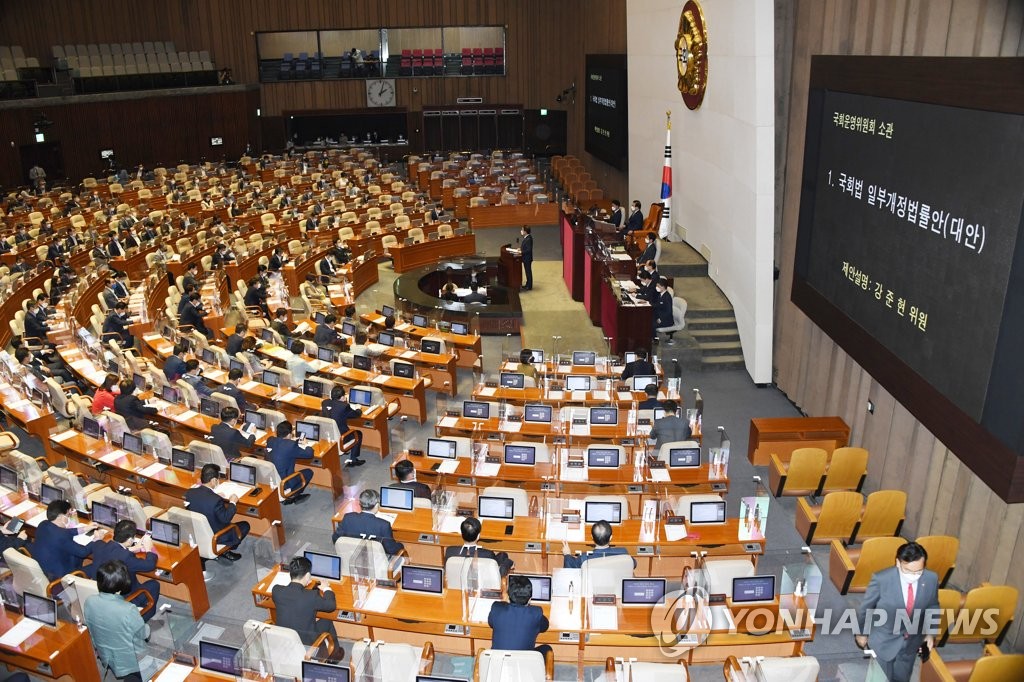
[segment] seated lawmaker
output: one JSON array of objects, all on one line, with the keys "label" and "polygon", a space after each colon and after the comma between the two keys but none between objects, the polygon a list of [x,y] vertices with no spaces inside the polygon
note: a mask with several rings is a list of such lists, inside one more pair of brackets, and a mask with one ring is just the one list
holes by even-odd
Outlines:
[{"label": "seated lawmaker", "polygon": [[653,363],[649,362],[647,350],[638,350],[636,353],[636,358],[633,362],[627,363],[620,377],[621,381],[627,381],[633,376],[656,375],[656,369]]},{"label": "seated lawmaker", "polygon": [[234,333],[229,336],[225,344],[225,350],[228,355],[233,357],[241,351],[243,342],[247,335],[248,328],[247,323],[237,323],[234,329]]},{"label": "seated lawmaker", "polygon": [[[321,406],[321,416],[334,420],[344,441],[350,429],[348,423],[350,419],[356,419],[362,416],[360,409],[352,406],[347,400],[345,388],[339,385],[332,387],[330,398],[322,401]],[[346,466],[360,466],[366,462],[361,457],[362,432],[358,430],[352,430],[352,437],[357,441],[350,451],[349,458],[346,462]]]},{"label": "seated lawmaker", "polygon": [[171,354],[164,363],[163,371],[166,378],[169,382],[174,382],[181,378],[185,371],[185,361],[183,357],[187,349],[183,343],[179,342],[173,346]]},{"label": "seated lawmaker", "polygon": [[335,330],[334,326],[337,322],[337,315],[330,313],[326,315],[322,324],[317,325],[314,335],[314,341],[317,346],[329,348],[335,351],[344,351],[347,347],[347,341]]},{"label": "seated lawmaker", "polygon": [[379,493],[375,490],[369,489],[361,492],[359,496],[361,511],[346,513],[332,536],[332,543],[340,537],[361,538],[372,538],[381,542],[385,551],[390,556],[394,556],[405,547],[394,539],[392,527],[388,521],[375,515],[376,509],[379,503]]},{"label": "seated lawmaker", "polygon": [[125,349],[130,349],[134,347],[134,339],[129,330],[130,321],[127,302],[122,301],[118,301],[113,309],[104,320],[102,331],[103,336],[112,335],[116,335],[118,343]]},{"label": "seated lawmaker", "polygon": [[311,575],[312,564],[305,556],[295,556],[288,564],[290,582],[286,585],[275,585],[272,590],[272,598],[275,608],[275,625],[295,630],[304,645],[311,646],[322,634],[327,633],[333,644],[336,651],[340,649],[332,618],[317,619],[318,612],[329,615],[337,608],[335,593],[329,588],[322,591],[317,587]]},{"label": "seated lawmaker", "polygon": [[[46,507],[46,520],[42,521],[36,529],[34,539],[29,548],[30,554],[38,563],[49,580],[57,580],[74,571],[81,569],[85,558],[91,556],[96,542],[102,539],[104,532],[92,524],[83,529],[77,526],[71,517],[71,504],[65,500],[53,500]],[[80,530],[92,531],[93,542],[83,545],[74,540]]]},{"label": "seated lawmaker", "polygon": [[470,282],[469,287],[471,291],[470,293],[463,297],[462,301],[467,304],[472,303],[479,303],[486,304],[488,299],[486,294],[482,293],[478,290],[479,286],[475,280]]},{"label": "seated lawmaker", "polygon": [[236,367],[229,370],[226,382],[215,391],[231,397],[233,397],[240,413],[244,418],[245,413],[250,407],[244,393],[240,388],[239,383],[243,376],[242,370]]},{"label": "seated lawmaker", "polygon": [[[597,521],[591,528],[591,535],[595,545],[593,550],[578,556],[573,556],[567,542],[563,539],[563,567],[568,568],[581,568],[583,563],[592,558],[620,555],[629,555],[626,548],[610,546],[612,535],[612,526],[606,521]],[[637,560],[633,559],[634,568]]]},{"label": "seated lawmaker", "polygon": [[233,523],[238,528],[221,536],[220,542],[229,546],[230,550],[221,555],[230,561],[236,561],[242,558],[240,554],[234,551],[249,533],[251,525],[245,521],[233,521],[236,510],[237,496],[233,495],[226,500],[213,490],[220,484],[221,471],[217,464],[209,463],[202,467],[200,477],[201,485],[188,489],[185,494],[185,501],[189,509],[206,517],[212,532],[216,534]]},{"label": "seated lawmaker", "polygon": [[504,650],[536,651],[546,658],[553,651],[549,645],[536,646],[536,639],[539,634],[548,631],[549,621],[539,606],[528,604],[532,597],[532,584],[528,577],[520,575],[510,575],[507,582],[508,602],[497,602],[492,605],[488,618],[488,624],[492,629],[492,648]]},{"label": "seated lawmaker", "polygon": [[122,380],[119,385],[120,394],[115,397],[113,411],[124,418],[129,428],[134,431],[146,428],[151,418],[160,412],[156,407],[147,405],[135,394],[138,390],[132,380]]},{"label": "seated lawmaker", "polygon": [[249,449],[255,444],[255,433],[244,433],[237,428],[244,424],[239,410],[231,406],[223,407],[220,413],[221,421],[213,426],[210,431],[214,444],[218,445],[229,462],[242,457],[241,448]]},{"label": "seated lawmaker", "polygon": [[98,593],[85,600],[83,615],[94,648],[117,679],[127,682],[141,682],[144,678],[140,675],[138,652],[145,651],[149,630],[135,605],[125,600],[122,595],[130,592],[131,583],[130,572],[122,561],[112,560],[99,565],[95,573]]},{"label": "seated lawmaker", "polygon": [[[267,459],[273,463],[282,481],[296,473],[296,464],[298,460],[308,460],[314,456],[313,448],[303,443],[297,442],[293,436],[293,428],[291,423],[283,419],[276,427],[275,435],[269,438],[266,443]],[[313,472],[307,468],[298,470],[299,478],[288,481],[285,490],[290,496],[282,504],[291,504],[300,503],[308,499],[310,495],[303,492],[313,479]]]},{"label": "seated lawmaker", "polygon": [[468,517],[461,522],[460,531],[464,542],[462,546],[452,546],[445,549],[444,557],[446,562],[449,558],[458,556],[465,557],[475,557],[495,560],[502,576],[507,576],[515,564],[508,556],[507,552],[496,552],[480,546],[478,542],[482,526],[480,521],[474,517]]},{"label": "seated lawmaker", "polygon": [[[155,615],[160,594],[160,584],[158,580],[139,581],[137,574],[155,571],[158,557],[153,550],[152,535],[144,534],[140,539],[136,536],[138,528],[132,519],[122,519],[115,524],[112,540],[93,542],[92,563],[85,567],[85,572],[91,579],[96,580],[98,567],[109,561],[122,561],[128,570],[130,586],[127,593],[132,593],[142,589],[149,593],[152,599],[152,606],[140,612],[145,622]],[[131,602],[137,606],[142,607],[146,605],[145,597],[141,595]]]},{"label": "seated lawmaker", "polygon": [[203,380],[201,374],[202,371],[198,359],[191,358],[185,362],[185,371],[181,378],[184,381],[194,388],[200,398],[205,397],[209,397],[213,391]]},{"label": "seated lawmaker", "polygon": [[691,436],[691,430],[688,420],[679,417],[680,410],[676,402],[672,400],[666,400],[662,404],[665,410],[665,417],[655,420],[648,439],[661,444],[689,440]]},{"label": "seated lawmaker", "polygon": [[651,410],[662,407],[661,401],[658,400],[659,385],[655,383],[649,383],[644,390],[647,397],[638,404],[638,409],[643,410]]},{"label": "seated lawmaker", "polygon": [[395,475],[398,480],[396,487],[406,488],[414,491],[414,497],[431,500],[431,491],[428,485],[416,480],[416,475],[415,468],[410,460],[403,460],[396,463],[394,467]]}]

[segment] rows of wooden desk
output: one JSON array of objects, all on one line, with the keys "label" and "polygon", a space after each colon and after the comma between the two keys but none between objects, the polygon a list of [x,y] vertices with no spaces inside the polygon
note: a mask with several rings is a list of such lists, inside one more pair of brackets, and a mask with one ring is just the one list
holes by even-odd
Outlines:
[{"label": "rows of wooden desk", "polygon": [[[449,348],[454,348],[456,352],[456,366],[464,368],[473,368],[482,355],[482,337],[477,334],[455,334],[451,332],[425,327],[419,327],[408,322],[397,320],[394,329],[413,339],[420,340],[426,337],[441,338]],[[381,330],[385,329],[385,317],[378,312],[361,314],[360,320],[368,326]]]}]

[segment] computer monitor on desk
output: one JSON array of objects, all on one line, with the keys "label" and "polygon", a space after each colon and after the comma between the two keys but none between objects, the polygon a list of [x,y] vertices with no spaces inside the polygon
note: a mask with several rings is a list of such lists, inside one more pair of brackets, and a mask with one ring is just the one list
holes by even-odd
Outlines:
[{"label": "computer monitor on desk", "polygon": [[383,305],[381,309],[381,315],[386,318],[389,317],[393,317],[395,314],[395,308],[391,306],[387,305]]},{"label": "computer monitor on desk", "polygon": [[599,502],[587,501],[585,504],[585,523],[590,524],[596,523],[599,521],[606,521],[610,524],[615,525],[620,524],[622,520],[621,502]]},{"label": "computer monitor on desk", "polygon": [[536,446],[516,445],[506,444],[504,447],[504,463],[518,465],[534,465],[536,461]]},{"label": "computer monitor on desk", "polygon": [[116,509],[112,506],[99,502],[93,502],[91,506],[91,519],[94,523],[111,528],[115,526],[118,520]]},{"label": "computer monitor on desk", "polygon": [[463,401],[463,417],[473,419],[478,419],[485,420],[489,418],[489,404],[485,402],[473,401]]},{"label": "computer monitor on desk", "polygon": [[594,366],[596,363],[596,351],[573,351],[572,356],[572,364],[582,366]]},{"label": "computer monitor on desk", "polygon": [[405,362],[395,362],[393,365],[393,370],[394,376],[404,378],[411,379],[415,379],[415,368],[413,364]]},{"label": "computer monitor on desk", "polygon": [[320,424],[308,421],[300,420],[295,423],[295,428],[297,436],[302,437],[309,441],[316,442],[320,440]]},{"label": "computer monitor on desk", "polygon": [[121,445],[124,450],[133,454],[139,455],[143,455],[143,443],[141,437],[135,434],[125,432],[122,437],[122,441]]},{"label": "computer monitor on desk", "polygon": [[356,328],[355,324],[349,321],[342,322],[342,334],[351,337],[356,335]]},{"label": "computer monitor on desk", "polygon": [[372,361],[368,356],[358,355],[353,355],[352,359],[353,363],[353,368],[364,371],[370,371],[372,365]]},{"label": "computer monitor on desk", "polygon": [[620,465],[619,456],[619,450],[616,448],[608,448],[592,447],[587,449],[587,463],[588,467],[601,468],[616,468]]},{"label": "computer monitor on desk", "polygon": [[245,423],[253,425],[257,430],[265,430],[266,426],[266,415],[254,410],[246,410],[244,419]]},{"label": "computer monitor on desk", "polygon": [[524,421],[532,423],[551,423],[553,410],[551,405],[533,404],[527,404],[524,408]]},{"label": "computer monitor on desk", "polygon": [[468,335],[468,327],[465,323],[452,321],[451,326],[451,333],[457,335]]},{"label": "computer monitor on desk", "polygon": [[266,370],[262,372],[262,383],[272,387],[279,387],[280,381],[280,375],[270,370]]},{"label": "computer monitor on desk", "polygon": [[18,489],[18,475],[16,471],[6,466],[0,465],[0,486],[1,486],[13,492]]},{"label": "computer monitor on desk", "polygon": [[618,409],[615,407],[590,407],[589,420],[591,425],[595,425],[612,426],[617,424],[618,416]]},{"label": "computer monitor on desk", "polygon": [[500,372],[500,385],[505,388],[517,389],[521,389],[525,387],[525,375],[521,373],[507,372]]},{"label": "computer monitor on desk", "polygon": [[302,663],[302,682],[350,682],[350,668],[337,664],[333,664],[304,660]]},{"label": "computer monitor on desk", "polygon": [[488,519],[511,520],[514,518],[515,507],[513,498],[485,496],[478,496],[478,517],[482,519]]},{"label": "computer monitor on desk", "polygon": [[457,455],[457,442],[452,440],[428,438],[427,443],[427,456],[442,459],[455,459]]},{"label": "computer monitor on desk", "polygon": [[699,468],[701,464],[701,453],[699,445],[694,447],[669,448],[669,466],[675,468]]},{"label": "computer monitor on desk", "polygon": [[186,471],[193,472],[195,468],[195,454],[190,451],[178,448],[172,448],[171,461],[172,467]]},{"label": "computer monitor on desk", "polygon": [[383,509],[391,509],[401,511],[412,511],[414,507],[414,491],[410,488],[405,488],[389,486],[384,486],[380,488],[380,507]]},{"label": "computer monitor on desk", "polygon": [[591,377],[586,375],[569,375],[566,377],[565,388],[569,391],[591,391]]},{"label": "computer monitor on desk", "polygon": [[161,519],[155,518],[150,520],[152,537],[154,541],[176,547],[180,546],[180,528],[179,524]]},{"label": "computer monitor on desk", "polygon": [[656,375],[636,375],[632,377],[632,389],[635,391],[644,391],[648,385],[652,384],[656,386],[660,383]]},{"label": "computer monitor on desk", "polygon": [[90,417],[83,417],[82,422],[82,429],[84,434],[90,437],[97,439],[102,438],[102,430],[99,421]]},{"label": "computer monitor on desk", "polygon": [[623,578],[622,583],[622,605],[653,606],[664,603],[666,588],[666,580],[662,578]]},{"label": "computer monitor on desk", "polygon": [[368,407],[372,405],[373,399],[372,393],[368,390],[362,389],[351,389],[349,393],[349,399],[352,404]]},{"label": "computer monitor on desk", "polygon": [[420,349],[422,353],[431,354],[440,354],[441,350],[441,341],[430,339],[424,339],[421,343]]},{"label": "computer monitor on desk", "polygon": [[255,466],[244,464],[237,462],[231,462],[229,465],[229,479],[233,482],[252,487],[256,485],[257,475],[257,471]]},{"label": "computer monitor on desk", "polygon": [[412,325],[419,327],[428,327],[428,321],[426,316],[415,314],[412,318]]},{"label": "computer monitor on desk", "polygon": [[201,670],[235,676],[239,676],[241,672],[240,666],[236,663],[240,648],[234,647],[204,640],[200,640],[199,644],[200,658],[199,666]]},{"label": "computer monitor on desk", "polygon": [[775,587],[776,579],[774,575],[765,576],[733,577],[732,592],[732,603],[754,604],[759,603],[772,603],[775,599]]},{"label": "computer monitor on desk", "polygon": [[403,567],[401,579],[402,590],[432,595],[443,595],[444,588],[443,569],[429,567],[407,565]]},{"label": "computer monitor on desk", "polygon": [[57,627],[57,609],[56,600],[48,598],[28,592],[23,593],[23,613],[25,617],[43,624],[52,628]]},{"label": "computer monitor on desk", "polygon": [[310,574],[315,577],[338,581],[341,577],[341,559],[338,555],[327,554],[306,550],[303,556],[310,561],[311,565]]},{"label": "computer monitor on desk", "polygon": [[690,514],[687,520],[690,525],[703,525],[723,524],[726,520],[726,501],[691,502],[690,507]]}]

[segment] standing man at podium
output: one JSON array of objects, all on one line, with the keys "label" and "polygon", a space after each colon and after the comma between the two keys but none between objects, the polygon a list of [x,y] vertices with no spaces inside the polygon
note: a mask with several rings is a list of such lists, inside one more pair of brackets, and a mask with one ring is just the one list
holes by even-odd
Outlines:
[{"label": "standing man at podium", "polygon": [[521,230],[522,239],[520,247],[525,275],[525,283],[521,290],[524,291],[530,291],[533,287],[532,271],[533,253],[533,240],[530,226],[524,225]]}]

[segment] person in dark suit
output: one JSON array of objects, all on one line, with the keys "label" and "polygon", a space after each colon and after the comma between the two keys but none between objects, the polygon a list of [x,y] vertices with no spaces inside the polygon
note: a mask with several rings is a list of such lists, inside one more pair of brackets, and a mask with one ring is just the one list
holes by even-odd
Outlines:
[{"label": "person in dark suit", "polygon": [[326,315],[322,324],[317,325],[314,335],[314,341],[317,346],[325,347],[337,351],[343,351],[347,347],[347,343],[343,337],[333,328],[337,321],[337,316],[332,313]]},{"label": "person in dark suit", "polygon": [[45,343],[50,330],[46,320],[46,314],[39,315],[39,305],[37,304],[29,309],[24,319],[24,323],[25,337],[37,339]]},{"label": "person in dark suit", "polygon": [[311,575],[312,563],[303,556],[295,556],[288,565],[291,582],[286,585],[273,586],[272,597],[275,607],[275,624],[296,631],[304,645],[311,646],[322,634],[327,633],[334,645],[335,651],[340,648],[334,629],[333,621],[329,618],[317,619],[317,613],[331,614],[337,607],[336,596],[330,588],[321,592],[314,583]]},{"label": "person in dark suit", "polygon": [[[292,436],[293,428],[290,422],[283,420],[276,426],[276,435],[269,438],[266,443],[267,457],[274,465],[282,481],[296,472],[296,462],[301,459],[309,459],[313,457],[314,453],[313,449],[297,442]],[[309,494],[303,492],[313,479],[313,472],[308,468],[298,470],[299,479],[289,481],[285,489],[290,495],[282,504],[293,504],[302,502],[309,498]]]},{"label": "person in dark suit", "polygon": [[656,240],[658,238],[652,233],[648,233],[646,237],[646,244],[643,252],[638,260],[638,264],[643,264],[650,261],[656,261],[658,252]]},{"label": "person in dark suit", "polygon": [[[138,581],[137,573],[155,571],[158,556],[153,550],[152,537],[147,534],[140,538],[136,538],[137,528],[136,523],[130,519],[122,519],[115,524],[112,540],[93,543],[92,563],[84,568],[88,577],[95,580],[97,568],[109,561],[116,560],[123,562],[129,571],[131,586],[128,593],[133,593],[141,589],[146,591],[152,598],[152,605],[140,612],[145,622],[155,615],[160,594],[160,585],[158,580]],[[143,595],[131,601],[140,607],[146,606],[146,600]],[[140,554],[146,555],[140,558]]]},{"label": "person in dark suit", "polygon": [[201,376],[201,369],[198,359],[192,358],[185,362],[185,372],[181,378],[195,389],[199,398],[208,397],[213,393],[212,389],[206,385]]},{"label": "person in dark suit", "polygon": [[[287,318],[288,318],[288,311],[284,308],[278,308],[274,314],[274,319],[271,324],[271,328],[279,334],[284,339],[288,339],[292,334],[292,330],[289,326]],[[284,344],[287,345],[287,340]]]},{"label": "person in dark suit", "polygon": [[639,200],[634,200],[631,204],[630,212],[624,227],[619,234],[624,238],[631,232],[643,229],[644,216],[641,211],[641,206]]},{"label": "person in dark suit", "polygon": [[666,327],[672,326],[674,322],[673,315],[672,297],[668,290],[668,280],[662,277],[658,281],[656,287],[657,296],[653,304],[653,323],[652,336],[657,341],[657,328]]},{"label": "person in dark suit", "polygon": [[119,383],[120,394],[114,398],[114,412],[123,417],[131,430],[136,431],[147,427],[150,418],[160,412],[156,407],[148,406],[136,395],[137,388],[132,380],[124,380]]},{"label": "person in dark suit", "polygon": [[227,264],[235,260],[235,256],[228,248],[226,244],[222,243],[218,243],[212,256],[211,264],[212,268],[221,269]]},{"label": "person in dark suit", "polygon": [[114,280],[111,287],[113,293],[118,300],[127,300],[130,295],[130,285],[128,279],[127,273],[120,271],[114,274]]},{"label": "person in dark suit", "polygon": [[689,440],[691,436],[691,431],[688,421],[679,416],[679,408],[675,400],[666,400],[662,404],[665,410],[665,416],[655,421],[648,438],[650,441],[654,441],[660,444]]},{"label": "person in dark suit", "polygon": [[478,546],[478,541],[481,530],[481,522],[474,517],[468,517],[461,522],[460,530],[464,543],[461,547],[452,546],[445,549],[444,560],[454,557],[473,557],[496,560],[502,577],[508,575],[515,563],[510,560],[506,552],[497,552]]},{"label": "person in dark suit", "polygon": [[186,364],[182,357],[186,349],[182,343],[176,343],[172,349],[172,353],[165,362],[163,369],[164,374],[168,381],[173,383],[182,377],[186,370]]},{"label": "person in dark suit", "polygon": [[[612,526],[606,521],[599,521],[591,527],[591,535],[595,545],[594,549],[578,556],[573,556],[567,542],[563,539],[563,564],[565,568],[581,568],[583,563],[592,558],[620,555],[629,555],[626,548],[610,546],[612,535]],[[633,559],[634,568],[637,560]]]},{"label": "person in dark suit", "polygon": [[649,383],[644,389],[645,393],[647,397],[637,405],[639,410],[652,410],[663,406],[662,405],[658,398],[659,385],[655,383]]},{"label": "person in dark suit", "polygon": [[79,529],[74,526],[70,516],[71,504],[65,500],[54,500],[47,505],[46,518],[36,529],[34,540],[29,547],[30,554],[38,563],[49,580],[53,581],[82,568],[83,560],[91,555],[97,540],[102,538],[103,532],[94,530],[96,526],[89,526],[93,531],[93,541],[83,546],[75,541]]},{"label": "person in dark suit", "polygon": [[320,275],[320,280],[325,284],[332,282],[336,274],[336,268],[332,255],[327,255],[321,259],[317,264],[317,268]]},{"label": "person in dark suit", "polygon": [[612,210],[608,221],[617,229],[623,227],[623,214],[620,201],[614,198],[611,203]]},{"label": "person in dark suit", "polygon": [[656,375],[656,367],[648,360],[648,354],[646,350],[638,350],[636,353],[636,358],[633,362],[627,363],[620,377],[621,381],[626,381],[635,376]]},{"label": "person in dark suit", "polygon": [[129,332],[129,328],[130,320],[128,314],[128,305],[123,301],[119,301],[105,319],[102,329],[102,333],[106,339],[107,334],[117,335],[118,341],[123,349],[129,349],[134,347],[134,338]]},{"label": "person in dark suit", "polygon": [[233,495],[227,500],[213,491],[219,485],[221,473],[219,465],[211,463],[203,466],[200,477],[201,485],[187,490],[185,494],[185,501],[189,509],[206,517],[213,533],[217,533],[233,523],[237,529],[222,536],[220,542],[232,548],[222,555],[230,561],[236,561],[242,558],[235,550],[249,533],[251,525],[244,521],[233,522],[236,509],[237,497]]},{"label": "person in dark suit", "polygon": [[653,306],[657,296],[656,283],[651,273],[645,269],[641,269],[638,275],[639,282],[638,289],[638,295]]},{"label": "person in dark suit", "polygon": [[246,308],[259,308],[263,317],[270,318],[270,314],[267,302],[267,293],[262,281],[257,277],[252,277],[247,282],[247,289],[244,298],[244,304]]},{"label": "person in dark suit", "polygon": [[482,303],[486,304],[488,299],[486,294],[479,292],[479,284],[475,281],[471,281],[469,287],[472,292],[463,297],[462,301],[465,303]]},{"label": "person in dark suit", "polygon": [[204,319],[205,312],[202,307],[201,297],[198,291],[191,293],[188,303],[182,308],[179,319],[179,326],[188,326],[201,333],[209,339],[213,336],[212,332],[206,325]]},{"label": "person in dark suit", "polygon": [[234,368],[228,371],[227,381],[216,391],[223,394],[234,398],[240,414],[244,417],[245,412],[250,408],[244,394],[238,384],[243,375],[242,369]]},{"label": "person in dark suit", "polygon": [[288,262],[288,258],[284,254],[283,248],[276,246],[269,260],[269,269],[273,272],[277,272],[281,270],[284,264]]},{"label": "person in dark suit", "polygon": [[497,602],[492,605],[488,618],[488,624],[492,629],[492,648],[504,650],[536,651],[546,658],[553,652],[549,645],[536,645],[536,636],[548,630],[549,622],[540,607],[528,605],[532,595],[532,582],[524,575],[510,575],[507,582],[508,602]]},{"label": "person in dark suit", "polygon": [[117,236],[114,232],[109,232],[109,241],[107,245],[107,254],[109,258],[119,258],[125,256],[125,251]]},{"label": "person in dark suit", "polygon": [[[330,398],[321,402],[321,415],[335,421],[344,440],[350,428],[347,422],[351,419],[356,419],[362,416],[362,412],[358,408],[354,408],[347,400],[344,387],[336,385],[332,388]],[[362,433],[356,429],[351,431],[357,442],[351,450],[349,458],[345,465],[354,466],[360,466],[365,463],[360,457],[361,451]]]},{"label": "person in dark suit", "polygon": [[522,288],[523,291],[530,291],[533,287],[532,265],[533,259],[533,239],[530,226],[523,225],[521,229],[522,238],[520,247],[525,276],[525,282]]},{"label": "person in dark suit", "polygon": [[395,487],[407,488],[414,491],[414,497],[431,500],[431,491],[428,485],[424,483],[416,481],[415,476],[415,469],[412,463],[408,460],[403,460],[395,464],[394,470],[395,475],[399,482]]},{"label": "person in dark suit", "polygon": [[187,265],[185,274],[183,275],[182,282],[182,288],[187,294],[187,290],[190,285],[195,289],[198,289],[199,285],[197,276],[199,271],[197,263],[192,262]]},{"label": "person in dark suit", "polygon": [[235,355],[241,351],[241,347],[248,330],[247,323],[237,323],[234,329],[234,333],[227,338],[225,346],[225,350],[232,359]]},{"label": "person in dark suit", "polygon": [[369,489],[361,492],[359,496],[361,511],[355,512],[349,512],[344,515],[341,522],[332,535],[332,543],[340,537],[361,538],[372,538],[381,542],[386,553],[391,557],[403,549],[403,545],[394,539],[392,527],[388,521],[375,515],[379,500],[379,493],[375,490]]},{"label": "person in dark suit", "polygon": [[243,434],[237,427],[241,425],[239,410],[230,406],[222,408],[220,415],[221,421],[213,426],[210,431],[214,443],[220,447],[229,462],[242,457],[241,448],[251,448],[255,442],[255,434]]},{"label": "person in dark suit", "polygon": [[938,577],[935,572],[926,569],[927,553],[924,547],[915,542],[907,542],[897,549],[894,566],[879,571],[873,575],[857,610],[858,633],[855,637],[856,645],[862,649],[870,647],[877,655],[876,659],[888,679],[893,682],[910,682],[915,658],[922,647],[933,648],[939,620]]},{"label": "person in dark suit", "polygon": [[24,261],[23,257],[20,254],[15,257],[15,261],[10,269],[12,274],[16,274],[28,272],[30,270],[30,266]]}]

